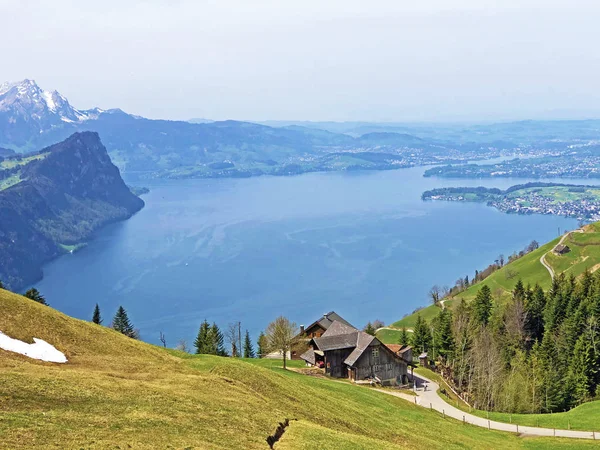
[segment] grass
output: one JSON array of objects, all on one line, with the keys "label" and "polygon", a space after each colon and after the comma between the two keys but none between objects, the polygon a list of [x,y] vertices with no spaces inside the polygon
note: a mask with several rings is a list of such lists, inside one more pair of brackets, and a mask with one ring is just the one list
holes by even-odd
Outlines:
[{"label": "grass", "polygon": [[0,181],[0,191],[4,190],[17,184],[21,182],[22,180],[19,174],[16,174],[8,178],[1,180]]},{"label": "grass", "polygon": [[23,166],[35,160],[41,160],[47,157],[50,153],[43,153],[41,154],[37,154],[26,157],[18,158],[8,158],[3,160],[0,164],[0,170],[11,169],[18,166]]},{"label": "grass", "polygon": [[[561,448],[572,446],[571,442],[561,440],[523,439],[514,435],[465,425],[395,397],[351,384],[307,376],[293,371],[284,371],[275,360],[247,360],[191,355],[154,346],[127,338],[108,328],[70,318],[58,312],[17,295],[0,290],[0,330],[12,337],[30,342],[34,336],[50,342],[67,355],[69,363],[61,365],[32,360],[20,355],[0,350],[0,448],[216,448],[265,449],[265,437],[274,431],[278,423],[286,418],[295,419],[276,449],[433,448],[551,448],[560,444]],[[579,448],[593,443],[577,442]]]}]

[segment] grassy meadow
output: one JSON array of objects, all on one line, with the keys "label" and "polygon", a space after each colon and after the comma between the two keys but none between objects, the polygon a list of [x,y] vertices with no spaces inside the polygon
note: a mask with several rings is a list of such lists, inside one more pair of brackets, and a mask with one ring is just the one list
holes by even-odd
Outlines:
[{"label": "grassy meadow", "polygon": [[[524,439],[511,434],[491,431],[459,423],[395,397],[350,384],[305,375],[292,370],[285,371],[274,360],[247,360],[191,355],[133,340],[105,327],[74,319],[20,296],[0,290],[0,330],[11,337],[30,342],[34,336],[45,340],[65,353],[70,362],[63,365],[36,361],[21,355],[0,350],[0,448],[221,448],[266,449],[265,439],[284,418],[294,419],[276,449],[333,448],[337,449],[376,448],[575,448],[573,442],[553,439]],[[592,446],[593,442],[576,442],[578,448]],[[300,367],[302,363],[292,362],[292,367]]]}]

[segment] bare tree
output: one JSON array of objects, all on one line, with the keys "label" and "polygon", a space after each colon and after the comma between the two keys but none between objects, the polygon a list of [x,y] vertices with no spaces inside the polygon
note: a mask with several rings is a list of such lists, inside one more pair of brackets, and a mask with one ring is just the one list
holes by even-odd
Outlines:
[{"label": "bare tree", "polygon": [[429,295],[432,301],[433,305],[438,305],[440,300],[440,296],[441,290],[439,286],[437,285],[433,285],[429,292]]},{"label": "bare tree", "polygon": [[375,329],[376,330],[380,328],[385,327],[385,326],[384,322],[378,319],[376,319],[372,324],[372,325]]},{"label": "bare tree", "polygon": [[291,349],[295,342],[295,338],[298,334],[298,330],[296,324],[284,317],[280,316],[268,325],[265,334],[268,347],[268,351],[278,351],[282,354],[283,360],[283,368],[286,369],[287,354]]},{"label": "bare tree", "polygon": [[238,322],[234,323],[230,323],[228,326],[225,337],[227,341],[231,346],[231,356],[236,357],[241,356],[241,349],[238,349],[240,337],[239,334],[239,329]]},{"label": "bare tree", "polygon": [[505,259],[504,255],[502,254],[500,254],[498,258],[501,268],[504,265]]},{"label": "bare tree", "polygon": [[183,339],[180,339],[175,349],[189,354],[190,350],[188,346],[187,341]]},{"label": "bare tree", "polygon": [[161,330],[159,333],[159,339],[162,344],[165,349],[167,347],[166,340],[164,333]]}]

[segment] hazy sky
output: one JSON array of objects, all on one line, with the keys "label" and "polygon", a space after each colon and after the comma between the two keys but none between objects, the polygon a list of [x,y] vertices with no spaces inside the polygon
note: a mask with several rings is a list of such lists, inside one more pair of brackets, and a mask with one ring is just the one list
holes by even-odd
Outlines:
[{"label": "hazy sky", "polygon": [[389,0],[298,0],[261,1],[195,0],[54,0],[50,1],[0,0],[0,82],[34,78],[44,89],[57,89],[77,107],[119,107],[131,113],[154,118],[187,119],[195,116],[216,119],[370,120],[375,121],[487,120],[600,117],[600,3],[596,0]]}]

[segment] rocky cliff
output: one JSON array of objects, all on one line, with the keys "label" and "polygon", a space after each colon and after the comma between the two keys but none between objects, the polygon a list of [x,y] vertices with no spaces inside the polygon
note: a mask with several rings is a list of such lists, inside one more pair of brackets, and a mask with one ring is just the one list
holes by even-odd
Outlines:
[{"label": "rocky cliff", "polygon": [[95,230],[108,223],[128,218],[143,207],[143,201],[132,193],[121,178],[118,168],[112,163],[98,135],[92,132],[75,133],[63,142],[49,147],[38,153],[44,156],[25,164],[19,172],[20,182],[0,192],[0,280],[9,287],[16,290],[41,278],[42,274],[41,266],[65,251],[61,245],[73,245],[89,239]]}]

